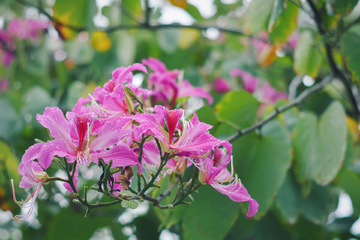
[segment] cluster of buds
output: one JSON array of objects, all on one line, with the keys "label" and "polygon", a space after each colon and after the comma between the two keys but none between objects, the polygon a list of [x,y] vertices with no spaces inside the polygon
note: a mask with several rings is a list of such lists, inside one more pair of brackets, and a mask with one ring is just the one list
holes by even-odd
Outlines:
[{"label": "cluster of buds", "polygon": [[[203,184],[209,184],[221,193],[227,195],[232,200],[238,202],[249,201],[249,210],[247,216],[252,217],[258,210],[258,204],[249,194],[233,170],[232,145],[228,142],[217,139],[207,131],[213,127],[199,121],[195,112],[191,119],[185,119],[183,109],[172,109],[178,97],[194,96],[207,98],[211,102],[211,96],[203,89],[193,87],[181,74],[178,70],[168,71],[163,63],[156,59],[150,58],[142,62],[153,70],[149,76],[149,90],[133,85],[133,71],[141,71],[147,73],[147,69],[144,65],[137,63],[126,68],[121,67],[112,72],[112,78],[102,87],[98,86],[87,98],[80,98],[71,112],[66,112],[66,119],[58,107],[47,107],[43,115],[37,114],[37,121],[49,130],[52,140],[45,142],[39,142],[30,147],[25,153],[19,167],[19,173],[23,176],[19,187],[29,188],[36,184],[36,189],[27,201],[17,202],[21,205],[26,204],[31,210],[26,214],[15,217],[19,220],[27,219],[34,208],[36,198],[43,184],[52,180],[62,180],[66,188],[75,195],[80,203],[91,209],[92,205],[85,199],[79,198],[77,183],[78,175],[78,166],[82,164],[88,166],[93,163],[98,164],[103,171],[98,182],[98,187],[90,187],[103,193],[115,202],[123,204],[133,199],[154,201],[154,205],[164,208],[170,208],[186,202],[182,201]],[[154,199],[147,195],[149,191],[160,179],[169,174],[175,174],[179,179],[179,191],[172,203],[166,206],[160,204],[161,199]],[[45,171],[54,161],[58,161],[64,168],[69,178],[48,177]],[[181,178],[187,169],[192,169],[194,175],[186,184]],[[132,179],[138,175],[138,186],[131,186]],[[196,180],[200,183],[195,185]]]}]

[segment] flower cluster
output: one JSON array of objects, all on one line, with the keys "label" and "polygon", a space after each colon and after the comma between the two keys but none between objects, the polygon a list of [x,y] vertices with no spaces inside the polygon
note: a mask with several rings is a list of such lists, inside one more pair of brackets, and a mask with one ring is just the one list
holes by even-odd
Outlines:
[{"label": "flower cluster", "polygon": [[[67,172],[68,165],[72,163],[73,168],[68,174],[68,179],[61,179],[70,192],[77,192],[78,165],[88,166],[92,163],[96,163],[104,169],[102,180],[106,177],[111,188],[107,194],[111,194],[116,199],[121,199],[122,191],[130,189],[137,196],[146,198],[145,191],[152,187],[154,182],[169,174],[174,174],[181,177],[186,169],[192,168],[200,184],[208,184],[234,201],[238,202],[249,201],[249,210],[247,216],[251,217],[257,212],[258,206],[257,202],[253,200],[233,170],[232,147],[229,142],[219,140],[207,132],[213,126],[200,122],[195,112],[191,119],[185,119],[183,109],[172,109],[179,97],[193,96],[206,98],[210,103],[212,99],[204,89],[193,87],[188,81],[183,79],[180,71],[176,70],[171,71],[167,70],[164,64],[156,59],[150,58],[142,61],[144,65],[137,63],[127,67],[121,67],[113,71],[111,79],[101,87],[99,86],[86,98],[80,98],[74,108],[64,116],[62,111],[57,107],[47,107],[42,115],[38,114],[37,119],[39,123],[49,130],[52,140],[45,142],[39,142],[30,147],[25,153],[19,167],[19,173],[23,176],[19,186],[23,188],[29,188],[37,184],[36,189],[27,201],[18,202],[20,206],[25,204],[31,209],[28,213],[15,217],[20,220],[26,219],[31,213],[34,207],[35,200],[43,184],[53,180],[60,180],[56,177],[49,177],[45,171],[55,160],[63,163]],[[132,84],[133,71],[141,71],[147,73],[146,64],[152,71],[149,75],[148,90]],[[137,192],[132,189],[131,181],[133,173],[143,176],[145,182],[144,187]],[[187,193],[192,192],[195,180],[194,178],[181,188],[189,188]],[[99,191],[107,191],[102,189],[100,180]],[[162,102],[165,106],[157,105]],[[180,196],[185,197],[184,191]]]},{"label": "flower cluster", "polygon": [[6,29],[0,29],[0,56],[2,64],[5,67],[11,64],[14,60],[16,55],[15,54],[16,46],[15,41],[15,37],[21,40],[28,39],[35,41],[38,39],[38,31],[46,29],[50,23],[43,21],[39,20],[19,19],[15,18],[9,22]]}]

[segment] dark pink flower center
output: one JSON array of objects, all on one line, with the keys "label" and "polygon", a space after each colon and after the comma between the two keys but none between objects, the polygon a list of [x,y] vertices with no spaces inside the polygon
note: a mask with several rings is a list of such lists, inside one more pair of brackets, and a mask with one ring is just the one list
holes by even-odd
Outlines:
[{"label": "dark pink flower center", "polygon": [[214,160],[213,166],[216,167],[219,163],[220,165],[221,159],[221,150],[217,148],[215,148],[214,154],[214,158],[213,162]]},{"label": "dark pink flower center", "polygon": [[79,140],[78,151],[81,151],[83,147],[84,141],[88,128],[88,119],[86,115],[79,115],[81,116],[77,116],[78,124],[78,132]]},{"label": "dark pink flower center", "polygon": [[169,143],[172,144],[172,141],[173,137],[178,121],[178,115],[176,111],[177,110],[169,110],[168,112],[167,110],[168,121],[168,125],[169,139]]}]

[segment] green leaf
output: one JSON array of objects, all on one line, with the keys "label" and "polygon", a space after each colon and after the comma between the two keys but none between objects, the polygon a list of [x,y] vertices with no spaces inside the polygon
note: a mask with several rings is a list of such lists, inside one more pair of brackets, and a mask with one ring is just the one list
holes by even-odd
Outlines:
[{"label": "green leaf", "polygon": [[[166,228],[168,229],[179,222],[180,222],[185,212],[190,207],[186,205],[180,205],[178,206],[177,206],[173,209],[165,209],[154,208],[154,210],[156,214],[161,222],[160,227],[159,225],[159,230],[165,227]],[[169,187],[173,184],[176,179],[174,174],[170,175],[167,175],[157,183],[163,187],[161,189],[157,188],[153,190],[152,197],[156,198],[160,196],[160,194],[163,194],[165,190],[163,189],[169,189]],[[162,200],[161,204],[163,205],[167,205],[171,203],[171,202],[174,198],[176,194],[176,190],[174,189],[171,193],[171,195]]]},{"label": "green leaf", "polygon": [[[298,10],[299,8],[293,4],[289,3],[287,3],[287,7],[278,18],[269,35],[270,40],[274,43],[278,45],[280,45],[285,42],[292,33],[293,33],[297,26],[297,20]],[[270,21],[269,23],[269,28],[270,26]]]},{"label": "green leaf", "polygon": [[283,228],[281,224],[278,220],[273,214],[269,213],[265,217],[258,221],[251,221],[251,219],[239,218],[236,222],[231,230],[225,239],[228,240],[246,240],[250,239],[271,240],[287,240],[292,238],[287,231]]},{"label": "green leaf", "polygon": [[296,183],[292,178],[290,171],[289,171],[283,184],[279,190],[275,200],[275,206],[277,210],[277,211],[284,220],[288,223],[292,225],[295,224],[298,218],[298,212],[297,208],[298,200],[299,199],[301,198],[300,189],[296,184]]},{"label": "green leaf", "polygon": [[[217,115],[219,120],[229,122],[229,123],[242,128],[248,127],[254,123],[256,118],[257,110],[260,104],[251,94],[245,91],[231,91],[224,95],[223,97],[215,107],[214,110]],[[228,124],[223,124],[219,126],[217,132],[216,130],[217,135],[229,135],[236,130]]]},{"label": "green leaf", "polygon": [[245,17],[246,21],[245,22],[245,26],[246,32],[251,33],[255,33],[267,28],[270,15],[274,4],[274,0],[254,0],[251,2]]},{"label": "green leaf", "polygon": [[297,75],[308,75],[315,79],[319,71],[321,66],[322,60],[321,56],[316,47],[316,43],[311,32],[306,30],[302,31],[296,48],[294,54],[294,70]]},{"label": "green leaf", "polygon": [[282,13],[284,9],[284,0],[274,0],[274,4],[273,4],[271,13],[268,25],[268,32],[271,32],[273,29],[273,27],[278,18]]},{"label": "green leaf", "polygon": [[122,200],[124,201],[121,201],[121,207],[125,208],[129,208],[130,206],[130,202],[126,200]]},{"label": "green leaf", "polygon": [[333,102],[327,109],[319,119],[314,114],[307,112],[300,116],[299,121],[295,127],[293,140],[295,161],[295,171],[297,178],[300,183],[304,183],[312,179],[319,184],[326,185],[336,176],[341,167],[345,155],[347,135],[347,130],[345,114],[342,105],[338,102]]},{"label": "green leaf", "polygon": [[[112,224],[113,218],[107,217],[97,217],[90,214],[90,218],[84,218],[83,212],[79,213],[75,211],[75,209],[70,208],[66,209],[62,209],[59,214],[55,216],[50,220],[46,233],[46,239],[59,240],[65,239],[74,240],[87,240],[91,238],[91,237],[97,229],[110,225],[113,227],[114,223]],[[126,239],[121,235],[117,234],[117,239]],[[116,224],[118,228],[121,228],[121,225]]]},{"label": "green leaf", "polygon": [[285,178],[287,169],[290,167],[291,161],[291,147],[290,138],[285,128],[280,125],[278,121],[274,120],[264,125],[261,129],[261,135],[254,132],[243,136],[233,142],[233,152],[235,172],[238,174],[242,182],[247,189],[253,199],[255,199],[259,204],[259,210],[255,217],[258,218],[265,214],[272,204],[276,194],[283,183]]},{"label": "green leaf", "polygon": [[193,5],[189,3],[187,3],[186,11],[196,20],[199,21],[203,20],[203,18],[198,9]]},{"label": "green leaf", "polygon": [[333,10],[338,13],[341,13],[342,15],[346,15],[352,11],[355,6],[358,2],[358,0],[334,0],[330,1],[333,7]]},{"label": "green leaf", "polygon": [[331,211],[334,211],[337,205],[337,201],[338,197],[337,195],[330,192],[329,188],[320,186],[313,183],[311,191],[308,197],[299,199],[299,211],[305,218],[314,223],[318,225],[327,223],[327,218]]},{"label": "green leaf", "polygon": [[169,28],[171,29],[161,29],[157,31],[157,36],[158,42],[162,49],[163,50],[167,53],[170,54],[174,53],[177,50],[178,46],[177,41],[179,34],[179,29]]},{"label": "green leaf", "polygon": [[136,209],[139,205],[139,203],[138,202],[134,200],[130,200],[129,203],[129,207],[132,209]]},{"label": "green leaf", "polygon": [[[54,13],[53,17],[56,21],[66,25],[69,25],[74,27],[81,28],[86,27],[90,23],[90,19],[92,19],[94,15],[90,15],[91,13],[95,13],[95,0],[79,0],[75,1],[69,0],[62,0],[60,1],[56,1],[52,8]],[[70,29],[62,25],[54,23],[54,25],[64,39],[70,39],[76,36],[77,32]],[[92,22],[89,27],[92,29]]]},{"label": "green leaf", "polygon": [[344,54],[346,58],[346,63],[352,75],[353,80],[359,81],[360,79],[360,70],[358,66],[358,62],[360,61],[360,36],[350,32],[347,32],[342,36],[341,41],[341,47]]},{"label": "green leaf", "polygon": [[4,139],[10,139],[12,135],[13,135],[20,130],[19,125],[15,124],[18,123],[18,119],[19,119],[18,115],[13,107],[8,101],[4,99],[0,99],[0,108],[2,112],[2,114],[0,114],[0,137]]},{"label": "green leaf", "polygon": [[352,133],[351,135],[349,131],[349,133],[347,139],[347,143],[345,155],[344,159],[343,166],[346,167],[353,164],[353,163],[356,159],[357,155],[355,147],[357,144],[357,142],[353,140],[353,138]]},{"label": "green leaf", "polygon": [[15,183],[15,184],[19,183],[21,174],[18,174],[18,169],[19,161],[15,155],[13,151],[5,142],[1,141],[0,142],[0,161],[2,161],[5,165],[6,171],[10,179],[4,179],[3,171],[0,171],[1,172],[0,177],[0,181],[3,185],[4,181],[2,180],[7,180],[14,179]]},{"label": "green leaf", "polygon": [[294,235],[298,236],[298,239],[315,240],[325,240],[325,231],[323,227],[318,225],[316,225],[309,221],[305,218],[301,217],[295,227],[294,231]]},{"label": "green leaf", "polygon": [[213,133],[215,129],[216,131],[215,127],[218,123],[217,118],[215,114],[212,109],[208,106],[205,106],[196,111],[197,116],[198,116],[200,121],[211,125],[214,127],[211,130],[210,128],[210,133],[214,134]]},{"label": "green leaf", "polygon": [[[9,210],[13,210],[15,209],[20,210],[13,200],[12,195],[11,183],[11,179],[15,180],[14,181],[14,185],[16,186],[19,184],[21,175],[18,172],[19,162],[12,149],[4,142],[0,140],[0,208],[4,211]],[[25,196],[21,196],[17,195],[18,199],[25,198]]]},{"label": "green leaf", "polygon": [[36,115],[39,113],[43,113],[45,109],[45,107],[49,106],[53,106],[55,105],[55,101],[54,101],[46,90],[38,86],[34,86],[34,87],[30,89],[25,93],[24,97],[26,101],[26,103],[23,108],[23,111],[31,116],[31,120],[32,124],[40,126],[36,119]]},{"label": "green leaf", "polygon": [[191,206],[183,205],[179,205],[172,209],[168,209],[164,210],[156,208],[154,209],[157,214],[158,218],[160,215],[159,213],[160,211],[163,213],[162,218],[159,218],[161,220],[161,224],[159,227],[159,229],[161,229],[165,227],[167,229],[171,228],[174,225],[180,222],[182,219],[185,213],[190,207]]},{"label": "green leaf", "polygon": [[156,230],[160,223],[159,223],[154,212],[154,208],[150,207],[150,208],[146,215],[141,216],[136,218],[133,222],[134,226],[133,226],[136,230],[135,234],[138,240],[139,239],[159,239],[160,232]]},{"label": "green leaf", "polygon": [[351,198],[355,214],[357,216],[360,212],[360,190],[359,192],[360,186],[360,176],[355,173],[345,168],[340,171],[340,172],[336,180],[335,184],[343,189],[350,197]]},{"label": "green leaf", "polygon": [[182,220],[183,236],[185,240],[212,239],[223,239],[231,228],[238,216],[239,203],[234,202],[225,195],[218,192],[209,185],[206,185],[199,188],[199,195],[193,196],[195,200],[185,213]]}]

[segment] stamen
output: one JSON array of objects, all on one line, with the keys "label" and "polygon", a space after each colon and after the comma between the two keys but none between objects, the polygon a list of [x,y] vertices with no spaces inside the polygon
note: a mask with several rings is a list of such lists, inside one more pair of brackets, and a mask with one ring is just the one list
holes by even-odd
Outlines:
[{"label": "stamen", "polygon": [[14,181],[15,180],[11,179],[12,188],[13,196],[13,201],[18,205],[19,205],[20,208],[22,208],[21,204],[23,203],[21,203],[18,201],[17,201],[15,193]]}]

